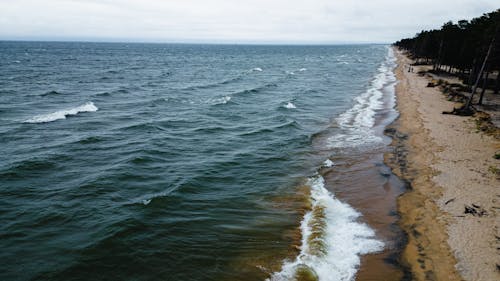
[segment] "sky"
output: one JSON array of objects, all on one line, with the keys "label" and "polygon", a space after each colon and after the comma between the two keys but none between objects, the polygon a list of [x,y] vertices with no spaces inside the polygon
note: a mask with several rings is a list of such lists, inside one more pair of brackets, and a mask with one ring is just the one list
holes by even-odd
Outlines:
[{"label": "sky", "polygon": [[155,42],[217,43],[321,44],[364,43],[390,43],[405,37],[413,37],[419,30],[438,28],[448,20],[470,19],[500,8],[500,0],[299,0],[119,0],[0,0],[0,40],[31,40]]}]

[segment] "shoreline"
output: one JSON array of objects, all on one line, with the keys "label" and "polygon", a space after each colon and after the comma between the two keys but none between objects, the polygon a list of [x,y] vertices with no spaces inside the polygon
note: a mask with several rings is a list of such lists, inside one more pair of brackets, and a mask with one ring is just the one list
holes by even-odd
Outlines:
[{"label": "shoreline", "polygon": [[[500,272],[497,268],[500,262],[497,248],[500,246],[498,212],[500,205],[499,183],[494,174],[488,171],[489,167],[498,167],[499,163],[492,157],[500,146],[499,140],[476,131],[473,118],[450,115],[443,115],[442,111],[451,110],[455,104],[446,99],[439,89],[426,87],[429,80],[416,74],[422,67],[414,65],[414,72],[407,72],[404,67],[412,62],[398,50],[394,49],[399,64],[395,70],[398,83],[396,87],[396,107],[400,115],[386,130],[386,134],[393,138],[392,145],[393,151],[385,154],[385,162],[397,176],[408,183],[408,191],[398,198],[398,212],[401,217],[399,225],[407,233],[407,244],[404,248],[401,257],[401,264],[410,270],[413,280],[450,280],[483,281],[500,279]],[[485,211],[484,215],[464,213],[464,207],[474,205]]]}]

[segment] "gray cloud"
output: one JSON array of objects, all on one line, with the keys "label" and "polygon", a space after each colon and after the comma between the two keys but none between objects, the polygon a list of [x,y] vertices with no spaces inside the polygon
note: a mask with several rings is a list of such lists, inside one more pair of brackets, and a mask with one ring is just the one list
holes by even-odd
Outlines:
[{"label": "gray cloud", "polygon": [[126,41],[185,42],[281,43],[332,43],[355,42],[391,42],[403,37],[412,36],[422,29],[436,28],[448,20],[469,19],[498,8],[498,0],[399,0],[310,0],[306,1],[290,0],[175,0],[158,1],[150,0],[102,0],[48,0],[44,1],[28,0],[0,0],[0,39],[36,39]]}]

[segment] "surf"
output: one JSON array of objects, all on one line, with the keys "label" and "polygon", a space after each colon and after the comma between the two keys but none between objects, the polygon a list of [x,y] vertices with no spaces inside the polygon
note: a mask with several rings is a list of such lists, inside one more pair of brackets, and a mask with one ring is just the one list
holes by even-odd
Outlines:
[{"label": "surf", "polygon": [[93,102],[88,102],[84,104],[73,108],[62,110],[47,114],[38,115],[24,121],[26,123],[43,123],[52,122],[58,120],[65,119],[69,116],[76,115],[80,113],[87,112],[94,112],[98,110],[98,106],[95,106]]},{"label": "surf", "polygon": [[396,80],[393,71],[396,65],[393,50],[389,47],[385,59],[377,69],[377,73],[372,80],[367,90],[360,95],[354,98],[354,105],[348,110],[338,116],[335,120],[342,131],[328,139],[330,148],[354,147],[381,142],[381,138],[375,135],[372,130],[375,123],[375,117],[377,110],[382,109],[384,93],[384,89],[388,88],[389,90],[394,91],[393,87]]},{"label": "surf", "polygon": [[307,280],[338,281],[353,281],[360,263],[360,255],[382,251],[385,243],[376,239],[374,231],[367,225],[358,221],[362,215],[347,204],[340,201],[331,192],[326,189],[323,177],[318,174],[308,179],[308,185],[310,189],[310,208],[304,216],[300,226],[302,241],[300,253],[294,261],[284,261],[281,271],[273,274],[267,281]]}]

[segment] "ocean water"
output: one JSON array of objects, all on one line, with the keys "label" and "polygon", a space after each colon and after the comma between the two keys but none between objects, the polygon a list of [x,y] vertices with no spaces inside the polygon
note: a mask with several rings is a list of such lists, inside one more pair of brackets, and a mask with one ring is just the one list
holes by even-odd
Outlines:
[{"label": "ocean water", "polygon": [[336,170],[335,155],[347,156],[386,145],[376,131],[378,117],[394,105],[387,103],[395,80],[392,71],[395,64],[391,48],[383,45],[323,46],[270,46],[33,42],[0,42],[0,247],[0,280],[303,280],[308,277],[324,280],[355,280],[362,255],[384,251],[388,244],[363,218],[363,213],[336,196],[334,188],[326,186],[321,170]]}]

